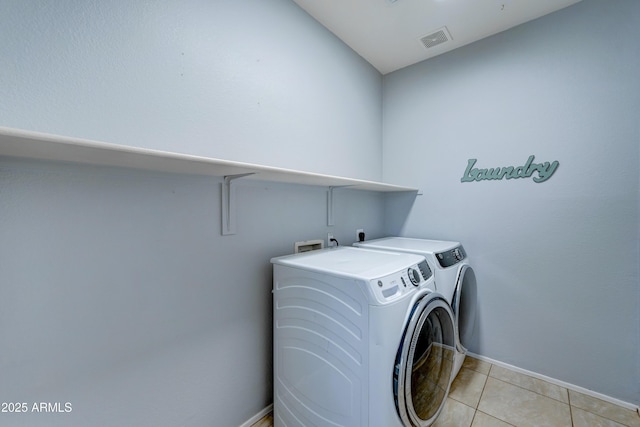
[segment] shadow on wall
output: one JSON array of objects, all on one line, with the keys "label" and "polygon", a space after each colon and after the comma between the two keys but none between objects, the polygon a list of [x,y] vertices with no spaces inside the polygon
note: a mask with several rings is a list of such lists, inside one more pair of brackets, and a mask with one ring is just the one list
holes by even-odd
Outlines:
[{"label": "shadow on wall", "polygon": [[417,197],[423,197],[421,193],[413,192],[403,192],[401,193],[386,193],[384,203],[385,207],[384,216],[384,230],[387,236],[401,236],[403,234],[408,217],[416,201]]}]

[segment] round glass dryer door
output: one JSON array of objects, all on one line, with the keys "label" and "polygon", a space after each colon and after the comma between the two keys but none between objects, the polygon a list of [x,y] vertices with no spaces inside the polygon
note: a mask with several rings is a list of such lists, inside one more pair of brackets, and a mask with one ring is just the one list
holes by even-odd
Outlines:
[{"label": "round glass dryer door", "polygon": [[453,366],[455,340],[454,323],[450,307],[440,294],[431,293],[422,298],[413,308],[397,354],[394,375],[394,391],[398,413],[405,426],[421,427],[430,426],[436,419],[444,405],[449,389]]}]

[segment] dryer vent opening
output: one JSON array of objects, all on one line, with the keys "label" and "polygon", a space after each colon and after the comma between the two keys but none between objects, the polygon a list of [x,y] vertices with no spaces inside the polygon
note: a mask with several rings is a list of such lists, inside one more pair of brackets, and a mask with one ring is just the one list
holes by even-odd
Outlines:
[{"label": "dryer vent opening", "polygon": [[442,27],[441,29],[437,30],[426,35],[420,38],[421,44],[427,49],[429,49],[436,46],[449,41],[452,40],[451,36],[446,27]]}]

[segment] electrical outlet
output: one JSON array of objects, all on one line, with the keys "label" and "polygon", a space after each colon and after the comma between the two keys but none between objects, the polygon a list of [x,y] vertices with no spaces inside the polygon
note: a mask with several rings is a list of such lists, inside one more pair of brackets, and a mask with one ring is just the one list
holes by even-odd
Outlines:
[{"label": "electrical outlet", "polygon": [[334,237],[332,233],[328,233],[327,238],[327,247],[331,247],[336,246],[336,243],[331,240],[335,238]]},{"label": "electrical outlet", "polygon": [[361,241],[360,236],[361,232],[364,236],[364,229],[357,229],[356,232],[356,242],[359,242],[364,240],[363,238]]}]

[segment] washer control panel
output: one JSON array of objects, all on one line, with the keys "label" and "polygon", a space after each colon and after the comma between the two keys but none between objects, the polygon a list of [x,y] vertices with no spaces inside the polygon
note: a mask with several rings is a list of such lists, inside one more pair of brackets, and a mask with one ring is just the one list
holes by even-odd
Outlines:
[{"label": "washer control panel", "polygon": [[424,279],[427,280],[432,277],[433,273],[426,260],[417,265]]},{"label": "washer control panel", "polygon": [[432,272],[425,260],[408,268],[404,271],[399,272],[377,279],[371,280],[370,285],[371,290],[378,301],[383,302],[394,300],[409,292],[411,292],[422,286],[426,286],[432,276]]},{"label": "washer control panel", "polygon": [[421,279],[422,279],[418,271],[414,268],[410,268],[406,271],[409,277],[409,279],[414,286],[419,286]]},{"label": "washer control panel", "polygon": [[436,253],[436,257],[439,263],[442,268],[447,268],[452,266],[460,262],[466,258],[466,253],[462,245],[457,247],[440,253]]}]

